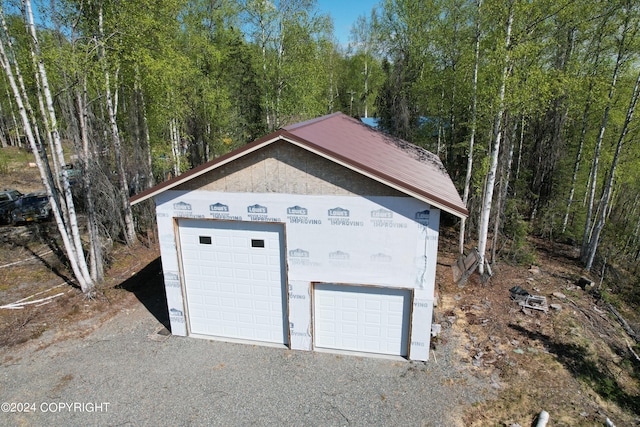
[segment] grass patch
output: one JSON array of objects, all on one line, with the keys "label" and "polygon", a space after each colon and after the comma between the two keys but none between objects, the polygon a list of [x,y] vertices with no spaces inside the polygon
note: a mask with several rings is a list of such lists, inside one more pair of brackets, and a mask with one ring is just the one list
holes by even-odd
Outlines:
[{"label": "grass patch", "polygon": [[0,150],[0,174],[7,174],[18,168],[24,168],[26,163],[34,161],[34,158],[32,153],[16,147],[5,147]]},{"label": "grass patch", "polygon": [[5,158],[1,157],[0,158],[0,175],[4,175],[9,173],[9,163]]}]

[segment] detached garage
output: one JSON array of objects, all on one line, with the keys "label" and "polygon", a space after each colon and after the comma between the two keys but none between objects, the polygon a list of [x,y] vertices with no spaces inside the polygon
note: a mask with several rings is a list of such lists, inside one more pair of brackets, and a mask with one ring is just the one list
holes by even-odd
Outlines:
[{"label": "detached garage", "polygon": [[441,211],[463,218],[468,213],[438,157],[420,148],[377,131],[341,113],[337,113],[287,127],[131,198],[134,204],[153,197],[155,201],[162,262],[172,333],[177,335],[284,346],[292,349],[338,351],[399,356],[415,360],[428,360],[433,309],[439,220]]}]

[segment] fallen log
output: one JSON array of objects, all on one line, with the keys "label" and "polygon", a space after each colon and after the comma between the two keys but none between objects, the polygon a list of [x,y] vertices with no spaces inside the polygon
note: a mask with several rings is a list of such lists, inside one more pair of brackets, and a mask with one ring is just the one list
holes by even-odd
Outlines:
[{"label": "fallen log", "polygon": [[635,352],[631,346],[628,340],[625,339],[627,346],[631,353],[635,356],[636,360],[638,360],[640,363],[640,356],[636,353]]},{"label": "fallen log", "polygon": [[639,338],[640,339],[636,333],[629,325],[626,321],[614,307],[610,303],[606,303],[606,306],[609,310],[616,318],[623,328],[627,334],[637,342],[639,342]]},{"label": "fallen log", "polygon": [[[64,295],[64,292],[59,292],[61,293],[44,298],[36,300],[20,302],[21,303],[13,303],[1,306],[0,305],[0,309],[21,309],[28,305],[48,302],[49,301],[60,296]],[[43,305],[42,303],[38,305]]]}]

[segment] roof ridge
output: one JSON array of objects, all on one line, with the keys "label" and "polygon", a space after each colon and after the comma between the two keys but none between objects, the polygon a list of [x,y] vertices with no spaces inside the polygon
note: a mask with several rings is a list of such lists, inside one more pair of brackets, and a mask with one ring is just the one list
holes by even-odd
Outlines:
[{"label": "roof ridge", "polygon": [[337,112],[310,120],[284,127],[255,141],[188,171],[177,177],[159,184],[130,198],[132,204],[154,197],[165,191],[170,190],[190,180],[201,176],[239,158],[262,149],[279,140],[285,141],[377,181],[417,199],[424,201],[459,217],[467,216],[468,212],[458,193],[439,156],[422,147],[400,138],[370,127],[360,121],[341,112]]},{"label": "roof ridge", "polygon": [[340,115],[347,116],[343,113],[339,111],[334,113],[312,119],[302,122],[297,123],[280,128],[287,131],[296,130],[331,118]]}]

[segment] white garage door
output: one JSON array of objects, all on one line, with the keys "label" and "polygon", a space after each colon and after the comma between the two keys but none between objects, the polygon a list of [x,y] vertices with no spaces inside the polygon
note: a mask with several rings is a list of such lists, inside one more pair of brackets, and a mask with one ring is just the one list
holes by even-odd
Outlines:
[{"label": "white garage door", "polygon": [[179,231],[190,331],[195,334],[287,344],[284,274],[284,230],[281,224],[249,222],[229,222],[179,219]]},{"label": "white garage door", "polygon": [[407,355],[409,331],[411,294],[409,290],[328,284],[316,284],[314,290],[314,343],[316,347],[403,356]]}]

